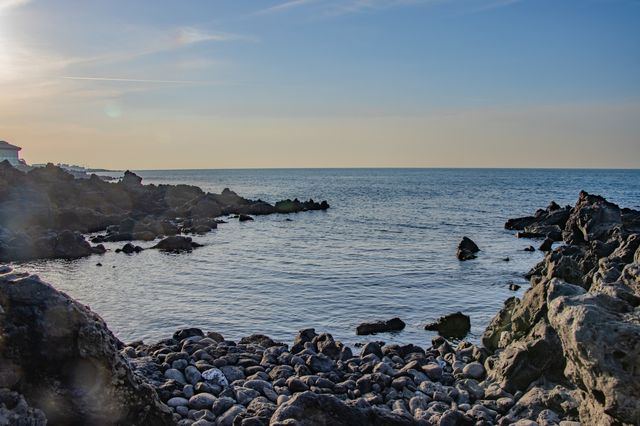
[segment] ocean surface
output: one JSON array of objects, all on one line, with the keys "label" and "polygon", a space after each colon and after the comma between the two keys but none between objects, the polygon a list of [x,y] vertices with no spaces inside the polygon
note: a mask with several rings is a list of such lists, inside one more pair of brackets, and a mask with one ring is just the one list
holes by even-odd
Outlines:
[{"label": "ocean surface", "polygon": [[[529,284],[521,276],[543,257],[540,252],[528,253],[522,248],[539,241],[521,240],[502,227],[508,218],[531,214],[554,200],[562,205],[575,203],[580,189],[602,195],[624,207],[640,209],[640,171],[615,170],[408,169],[293,169],[289,170],[203,170],[138,172],[146,183],[192,184],[217,193],[228,187],[245,197],[273,202],[285,198],[327,200],[332,207],[327,211],[256,217],[256,221],[240,223],[232,219],[209,234],[193,238],[205,246],[190,253],[166,254],[153,250],[130,256],[113,252],[125,243],[108,244],[108,254],[72,261],[40,261],[19,265],[17,269],[34,272],[100,314],[119,338],[125,342],[140,339],[151,341],[171,336],[179,327],[196,327],[221,333],[232,340],[258,332],[290,343],[298,329],[312,327],[350,344],[371,340],[428,345],[434,334],[423,330],[425,324],[445,314],[461,311],[471,316],[473,330],[467,339],[478,341],[486,325],[511,295],[521,296]],[[408,324],[403,332],[364,337],[354,335],[359,322],[397,317]],[[476,260],[460,262],[455,258],[456,247],[463,235],[472,238],[482,250]],[[507,289],[511,281],[523,287],[515,293]]]}]

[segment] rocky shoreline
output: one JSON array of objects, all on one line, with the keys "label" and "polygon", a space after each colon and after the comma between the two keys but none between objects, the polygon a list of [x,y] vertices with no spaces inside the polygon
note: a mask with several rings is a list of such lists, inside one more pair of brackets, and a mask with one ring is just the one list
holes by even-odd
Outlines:
[{"label": "rocky shoreline", "polygon": [[[290,346],[261,335],[253,335],[232,343],[216,332],[193,329],[178,330],[172,337],[152,344],[133,342],[126,345],[116,339],[98,315],[34,276],[15,274],[7,267],[0,277],[0,424],[42,425],[47,424],[152,425],[512,425],[524,426],[633,425],[640,422],[640,212],[621,208],[600,197],[582,192],[575,206],[563,208],[554,203],[532,216],[508,221],[505,227],[536,238],[552,240],[545,258],[527,274],[532,284],[521,299],[510,298],[485,331],[481,346],[440,336],[433,339],[429,347],[386,344],[370,341],[357,354],[328,334],[303,329]],[[399,318],[389,323],[399,330],[405,325]],[[465,260],[474,261],[463,252]]]},{"label": "rocky shoreline", "polygon": [[[188,235],[201,235],[216,229],[223,221],[218,217],[232,215],[240,221],[252,220],[252,215],[285,214],[316,210],[325,210],[330,207],[327,202],[303,201],[289,199],[270,204],[261,200],[249,200],[228,189],[219,194],[206,193],[196,186],[184,185],[143,185],[142,178],[127,170],[120,182],[110,183],[94,174],[88,178],[78,179],[63,169],[52,164],[25,172],[17,170],[6,160],[0,163],[0,262],[24,261],[47,258],[78,258],[105,252],[104,242],[135,241],[151,241],[163,238]],[[187,246],[183,238],[170,240],[179,248]],[[86,239],[86,234],[99,234],[91,236],[91,243]]]}]

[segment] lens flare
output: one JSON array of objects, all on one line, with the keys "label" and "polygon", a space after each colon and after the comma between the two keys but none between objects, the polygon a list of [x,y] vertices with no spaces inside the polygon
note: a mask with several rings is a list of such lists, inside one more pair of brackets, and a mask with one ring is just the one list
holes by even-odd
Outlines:
[{"label": "lens flare", "polygon": [[113,119],[116,119],[121,117],[122,115],[122,111],[121,106],[114,102],[111,102],[104,106],[104,111],[107,116]]}]

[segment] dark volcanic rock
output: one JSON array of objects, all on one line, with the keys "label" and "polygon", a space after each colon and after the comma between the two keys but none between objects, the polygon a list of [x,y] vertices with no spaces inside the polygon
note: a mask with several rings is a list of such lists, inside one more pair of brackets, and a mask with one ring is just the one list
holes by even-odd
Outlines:
[{"label": "dark volcanic rock", "polygon": [[3,343],[0,347],[0,388],[8,388],[22,393],[31,406],[44,411],[50,425],[85,424],[114,425],[128,424],[135,425],[173,425],[169,410],[159,400],[154,390],[135,375],[118,350],[121,344],[107,328],[105,323],[94,313],[35,277],[28,277],[14,281],[0,277],[0,339]]},{"label": "dark volcanic rock", "polygon": [[278,426],[290,425],[305,426],[327,425],[338,426],[366,425],[376,426],[391,426],[410,425],[414,424],[413,419],[407,414],[403,415],[374,407],[362,408],[346,404],[332,395],[315,394],[309,391],[296,394],[292,399],[278,407],[271,419],[271,426]]},{"label": "dark volcanic rock", "polygon": [[94,252],[87,243],[64,232],[103,233],[93,238],[93,243],[140,240],[149,241],[182,233],[205,233],[216,227],[215,217],[230,214],[255,215],[325,209],[329,207],[327,203],[288,201],[279,204],[280,209],[263,201],[246,199],[227,189],[220,194],[205,194],[199,187],[184,185],[143,185],[140,177],[128,170],[119,183],[108,183],[94,174],[88,179],[77,179],[62,169],[50,164],[42,168],[36,168],[27,173],[16,170],[7,162],[1,162],[0,167],[0,223],[3,228],[0,233],[0,260],[9,261],[42,258],[71,258],[87,256]]},{"label": "dark volcanic rock", "polygon": [[[640,318],[637,313],[640,302],[640,237],[636,228],[639,212],[623,209],[599,196],[581,192],[578,201],[565,219],[563,210],[555,208],[555,214],[563,213],[553,224],[563,228],[563,245],[547,253],[544,259],[530,271],[531,286],[520,300],[511,297],[487,329],[482,340],[486,348],[496,352],[486,360],[488,381],[497,383],[508,392],[529,390],[504,417],[504,424],[513,423],[519,419],[537,420],[539,424],[559,423],[558,417],[575,416],[577,411],[582,423],[609,426],[627,424],[640,424],[640,411],[637,401],[640,396],[640,373],[632,366],[640,364]],[[548,210],[539,212],[531,227],[550,216]],[[553,383],[569,387],[567,391],[549,388]],[[549,238],[547,249],[551,250]]]},{"label": "dark volcanic rock", "polygon": [[31,408],[25,400],[23,396],[16,392],[13,392],[7,389],[0,389],[0,424],[10,426],[44,426],[48,423],[46,417],[42,411],[37,409]]},{"label": "dark volcanic rock", "polygon": [[122,252],[126,254],[130,254],[139,253],[144,250],[143,248],[139,246],[135,246],[130,243],[126,243],[121,249],[117,249],[116,252]]},{"label": "dark volcanic rock", "polygon": [[395,331],[399,331],[404,329],[406,325],[400,318],[394,318],[389,320],[383,321],[379,321],[367,323],[363,323],[358,326],[356,330],[356,335],[368,335],[378,333]]},{"label": "dark volcanic rock", "polygon": [[151,248],[166,251],[170,251],[174,252],[185,251],[190,251],[194,249],[192,248],[203,247],[200,244],[193,242],[190,237],[176,236],[172,236],[164,239]]},{"label": "dark volcanic rock", "polygon": [[42,235],[34,235],[26,233],[13,233],[7,230],[0,229],[0,261],[8,261],[17,260],[21,261],[34,259],[55,258],[73,259],[87,256],[97,252],[103,252],[99,247],[93,248],[80,233],[70,231],[54,232],[49,232]]},{"label": "dark volcanic rock", "polygon": [[476,244],[472,240],[465,236],[459,244],[457,251],[457,258],[462,261],[467,260],[475,259],[476,257],[475,253],[479,252],[480,250]]},{"label": "dark volcanic rock", "polygon": [[465,315],[459,312],[440,317],[436,322],[425,325],[425,330],[436,331],[441,335],[445,337],[462,338],[470,331],[471,322],[469,316]]},{"label": "dark volcanic rock", "polygon": [[552,239],[547,237],[540,246],[539,249],[541,251],[547,252],[551,250],[552,249],[553,241]]}]

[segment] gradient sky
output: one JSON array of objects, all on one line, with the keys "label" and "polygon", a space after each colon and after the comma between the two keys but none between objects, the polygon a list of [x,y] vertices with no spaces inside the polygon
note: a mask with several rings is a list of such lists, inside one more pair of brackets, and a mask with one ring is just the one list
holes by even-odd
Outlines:
[{"label": "gradient sky", "polygon": [[372,167],[640,167],[640,1],[636,0],[173,0],[0,0],[0,138],[23,147],[23,156],[31,163],[51,161],[110,168]]}]

